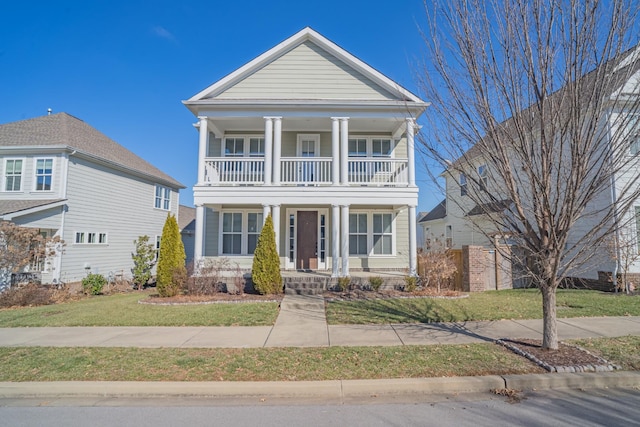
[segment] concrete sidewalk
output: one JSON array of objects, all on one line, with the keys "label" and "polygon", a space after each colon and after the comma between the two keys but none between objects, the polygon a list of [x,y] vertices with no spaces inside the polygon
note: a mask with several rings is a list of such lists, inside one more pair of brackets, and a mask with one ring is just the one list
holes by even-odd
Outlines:
[{"label": "concrete sidewalk", "polygon": [[[430,345],[437,344],[459,344],[479,342],[489,342],[499,338],[542,338],[542,320],[509,320],[419,324],[347,325],[327,325],[323,299],[319,296],[286,295],[281,304],[281,310],[275,325],[251,327],[56,327],[34,328],[0,328],[0,347],[40,346],[71,347],[89,346],[94,347],[135,347],[156,348],[165,347],[188,348],[235,348],[290,347],[364,346]],[[640,316],[623,317],[575,318],[558,319],[558,333],[560,339],[610,337],[630,335],[640,335]]]},{"label": "concrete sidewalk", "polygon": [[[250,327],[80,327],[0,328],[0,347],[48,346],[61,347],[133,347],[224,348],[427,345],[490,342],[498,338],[542,338],[542,320],[513,320],[419,324],[357,325],[327,325],[323,297],[288,295],[283,299],[279,316],[274,326]],[[22,404],[24,398],[51,399],[72,397],[95,398],[97,405],[104,398],[202,397],[244,399],[318,399],[324,402],[344,402],[351,399],[367,399],[382,397],[402,398],[416,396],[482,392],[505,388],[517,390],[575,388],[640,387],[640,372],[600,372],[595,373],[550,374],[404,379],[267,382],[54,382],[0,382],[0,397],[7,404]],[[640,335],[640,316],[558,319],[559,339]]]}]

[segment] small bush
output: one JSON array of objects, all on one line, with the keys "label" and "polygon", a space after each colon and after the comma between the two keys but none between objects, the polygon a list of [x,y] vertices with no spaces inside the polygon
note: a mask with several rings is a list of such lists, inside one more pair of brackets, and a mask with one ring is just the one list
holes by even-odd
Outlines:
[{"label": "small bush", "polygon": [[405,276],[404,280],[405,282],[405,286],[404,290],[407,292],[415,292],[417,288],[418,278],[414,276]]},{"label": "small bush", "polygon": [[342,277],[338,278],[337,285],[338,283],[338,288],[343,292],[345,292],[349,290],[351,283],[351,278],[347,276],[346,277]]},{"label": "small bush", "polygon": [[102,291],[107,282],[106,278],[100,274],[88,274],[86,277],[82,279],[82,284],[83,290],[85,294],[94,295],[99,295]]},{"label": "small bush", "polygon": [[[186,291],[191,295],[211,295],[216,293],[225,292],[240,294],[244,293],[245,280],[238,264],[232,265],[228,258],[219,258],[214,260],[204,260],[196,267],[192,267],[191,281],[189,279]],[[232,287],[223,285],[229,282],[230,280],[233,284],[234,291],[231,291]]]},{"label": "small bush", "polygon": [[28,284],[23,286],[10,288],[0,293],[0,308],[16,307],[21,306],[28,306],[49,305],[54,303],[52,290],[36,284]]},{"label": "small bush", "polygon": [[166,296],[173,296],[177,295],[187,288],[188,277],[186,267],[183,266],[173,267],[172,274],[172,280],[170,286],[165,288]]},{"label": "small bush", "polygon": [[380,277],[369,277],[369,282],[373,291],[378,292],[382,286],[384,280]]}]

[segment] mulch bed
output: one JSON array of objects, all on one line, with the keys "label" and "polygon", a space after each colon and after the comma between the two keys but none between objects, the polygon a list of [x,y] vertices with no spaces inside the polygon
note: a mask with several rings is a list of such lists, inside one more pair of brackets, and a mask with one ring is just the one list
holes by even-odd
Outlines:
[{"label": "mulch bed", "polygon": [[616,366],[582,348],[560,342],[558,350],[548,350],[542,349],[542,340],[524,339],[502,339],[497,342],[514,352],[527,358],[550,372],[598,372],[611,371],[617,369]]}]

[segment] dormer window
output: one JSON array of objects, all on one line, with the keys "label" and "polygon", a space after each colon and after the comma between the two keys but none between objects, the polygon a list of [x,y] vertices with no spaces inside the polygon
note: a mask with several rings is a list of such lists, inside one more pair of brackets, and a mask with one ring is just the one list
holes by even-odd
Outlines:
[{"label": "dormer window", "polygon": [[478,172],[480,189],[486,192],[488,180],[488,173],[486,164],[484,165],[480,165],[478,168]]}]

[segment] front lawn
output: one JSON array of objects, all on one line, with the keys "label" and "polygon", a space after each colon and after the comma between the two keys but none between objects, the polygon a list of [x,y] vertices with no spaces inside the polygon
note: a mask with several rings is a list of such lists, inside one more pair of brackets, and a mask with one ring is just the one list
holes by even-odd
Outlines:
[{"label": "front lawn", "polygon": [[149,295],[149,291],[143,293],[131,293],[92,297],[80,300],[45,306],[0,309],[0,327],[92,326],[261,326],[274,324],[278,314],[278,302],[229,303],[198,305],[180,305],[166,306],[138,304],[138,300],[145,298]]},{"label": "front lawn", "polygon": [[[332,301],[327,304],[327,320],[329,324],[368,324],[445,322],[514,319],[531,319],[542,318],[542,296],[537,289],[492,291],[470,294],[468,298],[451,299],[433,298],[406,298],[345,301]],[[640,297],[581,290],[557,290],[557,317],[582,317],[640,315]]]},{"label": "front lawn", "polygon": [[402,378],[539,373],[544,370],[498,345],[483,343],[464,345],[382,347],[277,348],[224,349],[64,348],[0,348],[0,381],[283,381]]}]

